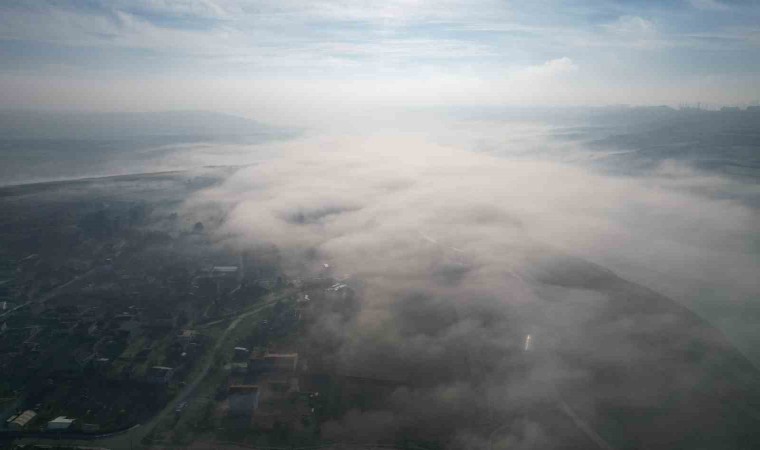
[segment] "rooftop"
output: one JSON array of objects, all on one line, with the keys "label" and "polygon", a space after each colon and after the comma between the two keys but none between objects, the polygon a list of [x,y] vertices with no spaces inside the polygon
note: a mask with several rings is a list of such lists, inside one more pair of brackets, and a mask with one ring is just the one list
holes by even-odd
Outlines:
[{"label": "rooftop", "polygon": [[27,410],[22,413],[14,418],[9,423],[16,426],[21,427],[26,426],[29,422],[35,418],[37,414],[31,410]]},{"label": "rooftop", "polygon": [[228,394],[251,393],[256,393],[259,389],[259,385],[231,385],[228,389]]},{"label": "rooftop", "polygon": [[298,353],[267,353],[261,358],[253,358],[253,360],[257,360],[263,362],[265,368],[270,370],[285,371],[296,371],[298,360]]},{"label": "rooftop", "polygon": [[49,423],[56,424],[70,424],[72,423],[76,420],[72,418],[68,418],[65,416],[60,416],[50,421]]}]

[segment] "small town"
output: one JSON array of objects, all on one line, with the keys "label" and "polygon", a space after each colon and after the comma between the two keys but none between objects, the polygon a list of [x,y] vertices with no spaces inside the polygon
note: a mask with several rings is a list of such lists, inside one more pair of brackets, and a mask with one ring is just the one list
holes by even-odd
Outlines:
[{"label": "small town", "polygon": [[[302,337],[307,326],[324,308],[342,310],[353,300],[350,286],[331,277],[328,263],[320,263],[317,275],[308,279],[289,279],[278,269],[276,248],[238,250],[213,244],[207,232],[212,219],[181,224],[176,211],[165,212],[165,204],[149,205],[144,202],[116,201],[107,204],[87,202],[69,205],[64,213],[42,204],[35,212],[18,205],[19,214],[0,229],[7,253],[0,286],[0,394],[3,417],[0,439],[27,445],[50,441],[91,440],[93,445],[106,438],[134,444],[187,444],[199,439],[247,442],[262,445],[310,444],[319,441],[319,420],[342,413],[339,385],[346,385],[344,376],[320,359],[320,349]],[[24,231],[25,222],[43,213],[54,217],[35,233],[56,236],[55,246]]]}]

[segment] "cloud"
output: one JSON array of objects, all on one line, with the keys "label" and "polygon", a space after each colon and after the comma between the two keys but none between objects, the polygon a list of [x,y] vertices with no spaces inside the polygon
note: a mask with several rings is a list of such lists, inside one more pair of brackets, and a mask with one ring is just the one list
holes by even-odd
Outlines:
[{"label": "cloud", "polygon": [[689,0],[690,5],[695,8],[700,10],[713,11],[726,11],[730,9],[727,5],[715,0]]},{"label": "cloud", "polygon": [[622,16],[613,22],[603,26],[612,33],[637,37],[648,36],[656,32],[656,28],[653,22],[638,16]]},{"label": "cloud", "polygon": [[240,44],[240,35],[223,28],[215,28],[211,30],[198,30],[160,26],[142,16],[122,10],[115,10],[107,14],[87,14],[62,8],[22,10],[3,15],[0,19],[0,36],[5,39],[24,41],[39,41],[74,47],[103,48],[142,49],[171,53],[175,55],[192,55],[219,58],[242,51]]},{"label": "cloud", "polygon": [[578,70],[578,66],[570,58],[565,56],[560,58],[549,60],[540,65],[530,66],[521,70],[517,74],[518,77],[524,77],[528,78],[533,77],[546,77],[550,78],[564,75],[565,74],[576,72]]},{"label": "cloud", "polygon": [[650,48],[659,48],[673,46],[680,40],[677,36],[664,36],[660,34],[654,22],[639,16],[631,15],[623,15],[613,22],[605,24],[601,27],[607,33],[607,40],[602,37],[597,37],[600,41],[599,45],[610,45],[624,47],[632,47],[645,49]]},{"label": "cloud", "polygon": [[[737,355],[727,340],[671,300],[620,278],[596,262],[615,267],[643,267],[685,287],[688,276],[707,276],[737,300],[758,291],[758,263],[744,245],[758,230],[757,212],[733,201],[708,199],[695,193],[694,187],[726,182],[670,166],[641,179],[611,177],[549,160],[500,158],[434,142],[422,135],[321,136],[291,143],[283,156],[237,172],[221,186],[208,190],[188,203],[187,208],[198,211],[208,204],[226,204],[227,220],[216,236],[238,248],[275,244],[295,277],[323,271],[323,261],[352,287],[352,294],[342,299],[319,299],[321,311],[309,328],[310,364],[324,370],[398,385],[377,398],[385,399],[365,412],[351,411],[323,427],[330,436],[363,436],[372,441],[403,435],[478,445],[493,439],[506,445],[528,445],[534,441],[550,448],[589,440],[584,428],[609,430],[612,407],[651,411],[662,406],[662,392],[676,392],[679,399],[669,417],[712,405],[693,390],[700,383],[712,383],[704,369],[713,364],[735,367],[721,358]],[[653,419],[663,434],[647,433],[648,424],[632,425],[628,437],[647,435],[647,447],[656,448],[668,440],[699,434],[717,426],[715,416],[688,419]],[[572,406],[569,427],[546,419],[559,400]],[[682,352],[696,341],[706,350],[693,360]],[[734,408],[726,416],[739,421],[749,420]],[[531,335],[534,352],[524,352],[525,336]]]},{"label": "cloud", "polygon": [[241,13],[241,3],[226,0],[101,0],[96,0],[83,5],[75,2],[62,2],[57,4],[63,8],[91,14],[96,13],[116,14],[122,12],[144,16],[149,19],[170,20],[169,24],[173,26],[183,26],[183,20],[200,20],[215,21],[232,19],[237,14]]}]

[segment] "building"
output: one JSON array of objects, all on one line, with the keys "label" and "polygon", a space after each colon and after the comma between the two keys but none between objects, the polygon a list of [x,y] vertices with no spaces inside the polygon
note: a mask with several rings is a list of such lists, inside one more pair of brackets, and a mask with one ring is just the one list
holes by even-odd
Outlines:
[{"label": "building", "polygon": [[277,372],[287,374],[293,374],[297,371],[298,357],[297,353],[278,354],[272,353],[266,353],[263,357],[256,356],[252,356],[249,365],[249,370],[253,372]]},{"label": "building", "polygon": [[58,431],[67,430],[74,424],[75,419],[64,417],[66,416],[60,416],[48,422],[47,427],[48,430],[54,430]]},{"label": "building", "polygon": [[258,408],[259,396],[259,387],[256,385],[231,385],[228,390],[228,415],[233,416],[250,415]]},{"label": "building", "polygon": [[219,282],[221,286],[234,287],[242,281],[242,271],[240,271],[238,266],[214,266],[211,271],[211,276]]},{"label": "building", "polygon": [[188,343],[194,338],[197,336],[197,331],[193,330],[189,330],[187,329],[185,330],[181,330],[183,331],[178,334],[178,339],[182,341],[186,341]]},{"label": "building", "polygon": [[154,366],[149,369],[146,374],[146,382],[153,384],[167,384],[171,379],[174,373],[174,369],[169,367],[159,366]]},{"label": "building", "polygon": [[325,298],[329,301],[333,301],[344,300],[348,298],[350,293],[350,288],[346,283],[337,282],[325,290]]},{"label": "building", "polygon": [[204,270],[204,274],[197,277],[195,281],[199,293],[204,296],[218,296],[231,291],[239,287],[242,281],[242,273],[237,266],[216,266]]},{"label": "building", "polygon": [[191,343],[197,341],[199,335],[197,331],[193,330],[184,330],[177,335],[177,340],[181,345],[183,350],[186,350]]},{"label": "building", "polygon": [[243,347],[235,347],[234,350],[233,360],[239,362],[239,361],[243,361],[243,362],[250,357],[250,352],[247,348]]},{"label": "building", "polygon": [[238,266],[214,266],[211,271],[212,275],[219,277],[223,277],[232,276],[237,277],[239,270]]},{"label": "building", "polygon": [[11,417],[7,422],[9,428],[15,430],[19,430],[23,429],[33,421],[37,414],[33,410],[28,410],[16,416]]},{"label": "building", "polygon": [[348,285],[344,283],[337,282],[326,289],[326,292],[332,292],[336,293],[340,292],[348,287]]}]

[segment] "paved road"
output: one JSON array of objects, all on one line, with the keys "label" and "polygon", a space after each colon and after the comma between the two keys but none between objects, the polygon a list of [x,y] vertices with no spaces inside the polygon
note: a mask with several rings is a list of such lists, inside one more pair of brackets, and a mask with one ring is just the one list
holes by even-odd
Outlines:
[{"label": "paved road", "polygon": [[122,433],[84,440],[77,440],[35,439],[29,438],[16,440],[18,444],[27,444],[34,443],[50,445],[57,444],[64,444],[80,446],[92,446],[96,443],[97,447],[103,447],[115,450],[130,449],[140,446],[142,439],[149,435],[154,428],[168,415],[173,413],[177,406],[188,399],[208,374],[215,360],[213,356],[220,350],[230,332],[234,330],[243,319],[260,312],[288,294],[284,293],[271,298],[249,310],[238,315],[228,326],[223,333],[217,340],[215,345],[207,357],[202,369],[194,379],[184,387],[180,393],[172,400],[157,414],[147,422],[136,426]]}]

